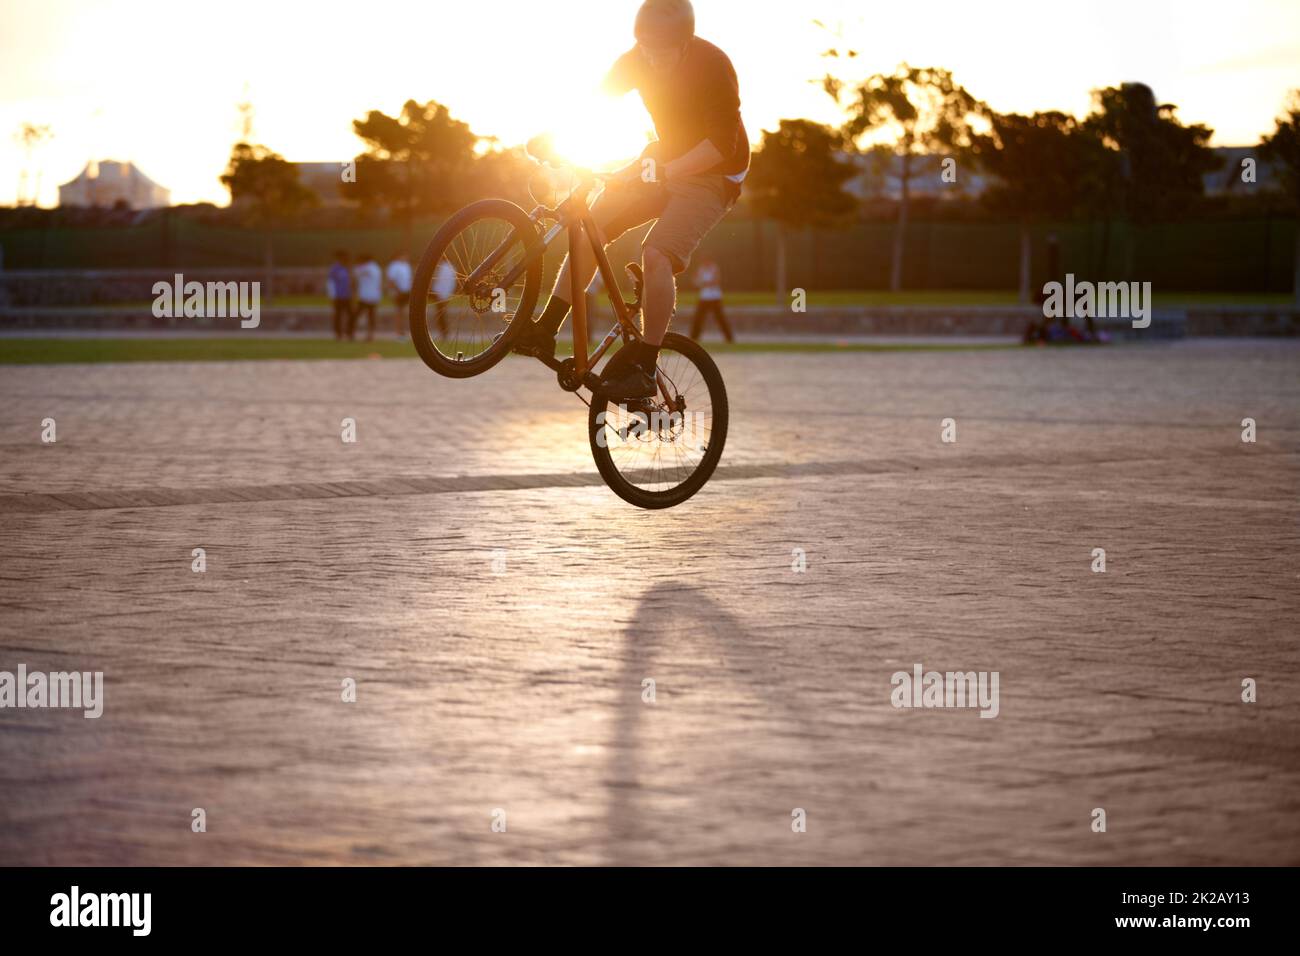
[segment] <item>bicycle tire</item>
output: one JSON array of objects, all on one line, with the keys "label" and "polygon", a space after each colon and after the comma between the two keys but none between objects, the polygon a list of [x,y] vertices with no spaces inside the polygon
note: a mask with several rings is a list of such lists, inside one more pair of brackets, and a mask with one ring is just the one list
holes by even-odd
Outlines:
[{"label": "bicycle tire", "polygon": [[[729,423],[729,406],[724,382],[716,364],[702,345],[685,336],[669,332],[664,338],[663,351],[677,353],[696,367],[708,390],[712,419],[709,440],[704,455],[688,476],[671,488],[654,490],[641,487],[621,472],[614,460],[609,441],[602,441],[600,437],[606,428],[606,421],[600,417],[602,412],[608,412],[610,401],[599,389],[594,395],[589,410],[589,442],[597,468],[602,478],[615,494],[632,505],[647,509],[662,509],[678,505],[695,495],[713,475],[724,449]],[[604,378],[614,378],[626,365],[628,352],[624,349],[611,358],[603,373]]]},{"label": "bicycle tire", "polygon": [[535,255],[525,272],[524,288],[519,305],[500,337],[482,352],[470,359],[451,357],[440,351],[429,328],[429,295],[436,267],[456,238],[476,222],[493,219],[501,220],[512,225],[525,244],[525,256],[540,251],[540,239],[533,223],[521,207],[507,200],[487,199],[470,204],[453,215],[430,241],[415,271],[408,308],[408,316],[411,338],[420,357],[428,367],[441,375],[452,378],[466,378],[485,373],[508,355],[525,321],[530,321],[536,306],[541,284],[543,266],[541,254]]}]

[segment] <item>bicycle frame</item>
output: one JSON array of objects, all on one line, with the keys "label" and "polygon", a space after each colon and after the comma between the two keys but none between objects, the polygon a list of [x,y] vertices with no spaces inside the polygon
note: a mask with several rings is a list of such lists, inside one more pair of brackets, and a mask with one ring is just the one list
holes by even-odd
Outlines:
[{"label": "bicycle frame", "polygon": [[[642,333],[632,318],[640,311],[641,302],[626,303],[605,250],[605,237],[592,215],[587,198],[597,178],[593,174],[582,172],[577,185],[567,198],[553,209],[539,203],[528,216],[534,224],[555,219],[555,224],[540,238],[540,243],[513,268],[502,281],[502,286],[508,288],[536,261],[540,259],[563,230],[569,230],[570,292],[574,362],[573,381],[595,391],[600,381],[591,371],[612,345],[621,332],[624,342],[642,340]],[[581,286],[577,269],[572,267],[581,251],[584,236],[588,242],[616,315],[617,323],[604,337],[593,353],[588,354],[588,334],[586,288]],[[519,237],[513,232],[462,282],[465,287],[471,287],[497,264]],[[662,372],[657,370],[656,377],[661,390],[672,411],[677,399]],[[563,363],[553,360],[545,363],[558,373]]]}]

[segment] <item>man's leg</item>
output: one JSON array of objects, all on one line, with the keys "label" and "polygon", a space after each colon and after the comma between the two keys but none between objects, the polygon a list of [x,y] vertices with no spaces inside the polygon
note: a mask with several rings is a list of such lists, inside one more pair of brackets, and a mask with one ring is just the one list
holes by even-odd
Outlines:
[{"label": "man's leg", "polygon": [[[540,351],[553,355],[555,337],[571,309],[573,272],[577,274],[583,290],[589,285],[596,271],[595,256],[585,235],[578,248],[577,263],[570,263],[570,256],[566,255],[550,296],[541,315],[521,337],[516,349],[522,347],[530,355]],[[636,186],[606,192],[592,208],[592,215],[603,234],[607,247],[628,230],[658,217],[667,201],[663,194],[640,189]]]},{"label": "man's leg", "polygon": [[701,303],[701,310],[702,314],[701,321],[702,330],[708,326],[711,319],[716,318],[716,311],[715,304],[711,301]]},{"label": "man's leg", "polygon": [[668,328],[675,304],[676,286],[672,261],[667,254],[656,247],[648,247],[643,250],[643,268],[645,276],[643,319],[643,334],[647,344],[656,348],[661,345]]},{"label": "man's leg", "polygon": [[690,330],[689,337],[698,341],[702,333],[704,327],[706,315],[706,302],[703,300],[699,300],[694,313]]},{"label": "man's leg", "polygon": [[667,253],[654,246],[643,245],[644,289],[643,293],[642,328],[643,341],[632,343],[629,348],[630,365],[625,366],[621,374],[612,377],[605,382],[606,391],[617,400],[633,401],[652,397],[656,392],[655,371],[661,346],[671,318],[675,301],[675,279],[673,262]]},{"label": "man's leg", "polygon": [[345,324],[343,308],[343,300],[337,299],[333,299],[333,321],[334,335],[336,340],[342,340],[345,332]]},{"label": "man's leg", "polygon": [[443,297],[438,297],[436,305],[436,313],[438,329],[443,339],[447,339],[450,335],[446,316],[447,310],[447,299]]},{"label": "man's leg", "polygon": [[636,343],[631,356],[632,367],[623,375],[607,383],[609,394],[617,398],[637,399],[654,395],[654,374],[661,346],[673,314],[676,292],[675,273],[686,271],[696,247],[730,209],[722,176],[697,176],[669,183],[667,202],[657,223],[642,244],[645,284],[643,303],[643,342]]},{"label": "man's leg", "polygon": [[729,343],[733,343],[735,340],[732,330],[725,315],[723,304],[721,300],[716,300],[712,305],[725,340]]},{"label": "man's leg", "polygon": [[[556,348],[556,337],[571,309],[572,289],[572,270],[570,256],[566,255],[547,302],[540,316],[534,321],[529,322],[513,348],[527,355],[540,357],[544,354],[553,356]],[[593,255],[586,244],[579,247],[578,275],[585,278],[584,285],[590,282],[596,268]]]}]

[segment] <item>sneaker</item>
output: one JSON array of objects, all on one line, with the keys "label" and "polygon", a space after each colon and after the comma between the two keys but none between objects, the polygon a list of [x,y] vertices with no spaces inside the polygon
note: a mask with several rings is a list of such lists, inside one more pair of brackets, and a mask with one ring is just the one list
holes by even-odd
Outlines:
[{"label": "sneaker", "polygon": [[[511,350],[518,354],[535,357],[540,359],[554,358],[557,346],[555,334],[549,335],[530,320]],[[498,339],[506,333],[500,333],[494,339]]]},{"label": "sneaker", "polygon": [[658,389],[654,377],[638,365],[632,365],[620,376],[602,383],[601,392],[609,400],[615,402],[630,402],[653,397]]}]

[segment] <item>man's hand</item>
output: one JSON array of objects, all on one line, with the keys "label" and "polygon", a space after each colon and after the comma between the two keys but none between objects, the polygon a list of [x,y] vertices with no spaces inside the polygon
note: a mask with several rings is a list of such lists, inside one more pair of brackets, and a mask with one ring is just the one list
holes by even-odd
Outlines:
[{"label": "man's hand", "polygon": [[[662,162],[643,156],[612,174],[609,184],[618,187],[633,187],[642,185],[652,189],[665,188],[670,179],[677,180],[701,173],[717,166],[724,158],[710,140],[704,139],[686,153],[668,162]],[[654,164],[648,168],[655,177],[653,181],[646,182],[647,158]]]},{"label": "man's hand", "polygon": [[612,173],[608,184],[612,186],[624,188],[639,184],[642,180],[642,161],[639,159]]},{"label": "man's hand", "polygon": [[646,168],[642,159],[614,172],[606,185],[617,190],[624,190],[643,195],[656,195],[666,190],[665,168],[661,163],[653,171],[658,175],[656,180],[645,180]]}]

